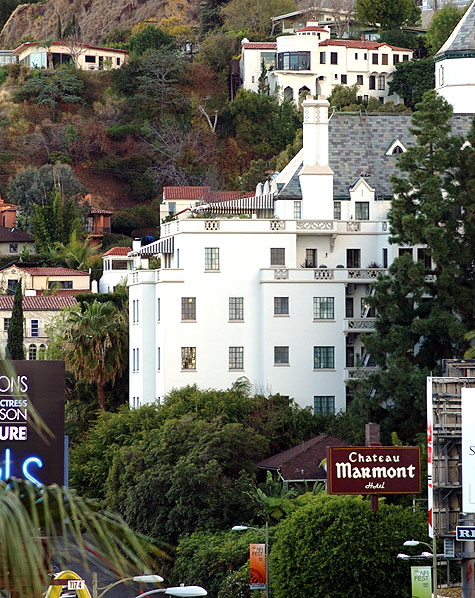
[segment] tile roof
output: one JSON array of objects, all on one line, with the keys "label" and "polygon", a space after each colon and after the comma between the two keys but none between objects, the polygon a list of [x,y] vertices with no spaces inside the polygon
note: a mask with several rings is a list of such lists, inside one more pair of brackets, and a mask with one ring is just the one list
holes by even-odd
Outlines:
[{"label": "tile roof", "polygon": [[[334,173],[334,197],[349,197],[349,188],[363,175],[369,185],[376,189],[376,196],[392,197],[391,176],[399,172],[396,166],[396,156],[387,156],[386,152],[393,142],[398,140],[407,148],[415,144],[415,139],[409,130],[411,126],[411,114],[385,113],[356,114],[352,113],[334,113],[329,124],[329,163]],[[298,174],[301,170],[302,162],[296,164],[294,173],[287,184],[280,191],[277,197],[298,199],[302,197]],[[452,119],[452,132],[457,135],[466,135],[470,129],[473,115],[454,115]]]},{"label": "tile roof", "polygon": [[447,53],[457,52],[471,50],[475,50],[475,2],[472,2],[462,18],[457,25],[447,40],[436,54],[436,59],[442,57]]},{"label": "tile roof", "polygon": [[0,226],[0,242],[34,242],[34,238],[31,234],[18,230],[18,229]]},{"label": "tile roof", "polygon": [[[118,53],[128,55],[128,51],[122,49],[101,47],[99,46],[94,46],[83,43],[78,43],[77,45],[84,49],[97,50],[104,50]],[[13,53],[19,53],[24,49],[28,47],[33,47],[44,48],[46,53],[46,48],[40,44],[43,42],[26,42],[22,44],[13,50]],[[60,41],[54,41],[50,44],[53,46],[65,46],[65,43]]]},{"label": "tile roof", "polygon": [[258,468],[274,470],[278,469],[284,480],[291,481],[299,481],[308,480],[312,481],[326,478],[326,473],[324,469],[318,465],[326,458],[326,450],[327,446],[334,447],[338,446],[343,447],[351,446],[351,444],[336,437],[326,434],[321,434],[288,450],[273,456],[258,463]]},{"label": "tile roof", "polygon": [[[23,296],[23,310],[40,311],[54,311],[73,306],[77,304],[77,300],[73,297],[69,296],[63,296],[51,295],[49,296],[39,295],[33,296]],[[0,310],[12,310],[14,298],[14,295],[0,295]]]},{"label": "tile roof", "polygon": [[274,42],[242,42],[242,48],[249,49],[266,49],[271,50],[276,49],[278,43]]},{"label": "tile roof", "polygon": [[319,43],[319,47],[326,46],[343,46],[349,48],[359,49],[376,50],[381,47],[385,46],[395,51],[400,51],[413,53],[415,50],[400,47],[392,46],[388,44],[379,42],[358,40],[334,39],[329,39],[323,41]]},{"label": "tile roof", "polygon": [[109,215],[113,215],[114,213],[113,211],[99,208],[91,208],[89,212],[90,215],[95,214]]},{"label": "tile roof", "polygon": [[102,253],[102,257],[111,256],[127,256],[131,249],[130,247],[113,247],[103,254]]},{"label": "tile roof", "polygon": [[197,201],[201,200],[205,203],[211,203],[234,200],[240,198],[253,196],[255,192],[225,191],[213,191],[207,186],[199,187],[184,186],[180,187],[164,187],[163,192],[163,200],[172,200],[177,199]]},{"label": "tile roof", "polygon": [[24,271],[33,276],[89,276],[89,272],[80,271],[72,269],[60,267],[24,267],[17,265],[16,267]]},{"label": "tile roof", "polygon": [[330,32],[326,29],[318,26],[305,26],[305,27],[295,30],[296,33],[301,32],[309,31],[313,31],[329,33]]}]

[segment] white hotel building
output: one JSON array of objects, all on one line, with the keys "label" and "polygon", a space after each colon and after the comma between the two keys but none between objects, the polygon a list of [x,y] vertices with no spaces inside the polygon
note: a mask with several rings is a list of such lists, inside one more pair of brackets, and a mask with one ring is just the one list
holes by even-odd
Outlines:
[{"label": "white hotel building", "polygon": [[[304,103],[303,148],[273,181],[257,187],[256,196],[214,201],[212,197],[187,211],[188,218],[174,220],[162,226],[160,240],[129,253],[130,257],[161,256],[161,266],[158,270],[138,269],[128,274],[130,321],[130,405],[134,407],[162,399],[172,389],[193,383],[202,388],[228,388],[239,378],[246,377],[258,392],[283,394],[293,397],[298,404],[324,413],[346,409],[348,380],[368,374],[373,369],[371,356],[364,352],[364,337],[374,329],[375,320],[366,300],[372,279],[388,268],[396,255],[407,253],[429,265],[424,247],[401,247],[390,244],[387,216],[392,196],[391,176],[397,172],[396,157],[414,143],[410,115],[390,113],[359,114],[336,113],[329,117],[327,100],[308,98]],[[451,130],[458,135],[466,135],[471,127],[475,106],[474,102],[475,68],[470,68],[475,60],[475,1],[436,57],[436,90],[455,106]]]}]

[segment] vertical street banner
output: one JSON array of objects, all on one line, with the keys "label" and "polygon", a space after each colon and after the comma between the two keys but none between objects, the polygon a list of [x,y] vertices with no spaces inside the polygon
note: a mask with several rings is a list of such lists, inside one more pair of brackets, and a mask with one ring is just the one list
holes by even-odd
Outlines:
[{"label": "vertical street banner", "polygon": [[36,485],[64,484],[64,361],[47,361],[25,360],[23,361],[0,361],[0,479],[5,481],[12,477],[25,479]]},{"label": "vertical street banner", "polygon": [[411,566],[411,575],[412,589],[411,598],[432,598],[432,584],[431,567],[423,566],[424,567],[415,566]]},{"label": "vertical street banner", "polygon": [[474,425],[475,417],[475,389],[462,387],[461,392],[462,424],[462,510],[465,513],[475,513],[475,429]]},{"label": "vertical street banner", "polygon": [[250,589],[265,589],[267,581],[266,578],[266,547],[264,543],[257,544],[250,544]]}]

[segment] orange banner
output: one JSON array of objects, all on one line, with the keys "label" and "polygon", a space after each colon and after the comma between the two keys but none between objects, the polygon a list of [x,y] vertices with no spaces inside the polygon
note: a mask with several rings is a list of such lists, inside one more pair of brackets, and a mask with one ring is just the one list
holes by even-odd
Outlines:
[{"label": "orange banner", "polygon": [[264,543],[250,544],[250,585],[251,589],[264,589],[266,586],[266,547]]}]

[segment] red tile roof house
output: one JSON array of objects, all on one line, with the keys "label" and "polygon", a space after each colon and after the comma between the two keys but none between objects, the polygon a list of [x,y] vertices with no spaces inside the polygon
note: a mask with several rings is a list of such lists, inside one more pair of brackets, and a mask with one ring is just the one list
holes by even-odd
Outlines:
[{"label": "red tile roof house", "polygon": [[139,250],[141,246],[140,239],[135,239],[132,244],[132,248],[128,247],[114,247],[110,249],[102,255],[103,265],[103,273],[99,281],[99,293],[106,293],[113,292],[117,285],[127,283],[127,277],[129,272],[135,269],[140,268],[148,269],[149,265],[149,261],[148,257],[140,256],[133,257],[128,255],[133,251]]},{"label": "red tile roof house", "polygon": [[[47,296],[35,295],[35,296],[23,296],[23,312],[25,325],[24,336],[25,355],[26,359],[34,360],[40,358],[48,346],[48,336],[46,330],[49,325],[62,309],[71,307],[77,304],[76,298],[68,296]],[[0,295],[0,355],[4,358],[9,326],[12,312],[14,295]]]},{"label": "red tile roof house", "polygon": [[89,273],[61,267],[42,267],[13,264],[0,269],[0,294],[14,294],[18,280],[23,280],[24,295],[41,295],[45,291],[56,289],[56,294],[68,295],[90,291],[90,277]]},{"label": "red tile roof house", "polygon": [[326,458],[326,451],[327,447],[346,447],[351,446],[351,444],[336,437],[326,434],[321,434],[315,437],[281,453],[268,458],[258,463],[257,467],[264,470],[275,471],[283,482],[292,483],[300,483],[309,482],[313,483],[319,481],[326,482],[326,471],[322,465],[322,461]]}]

